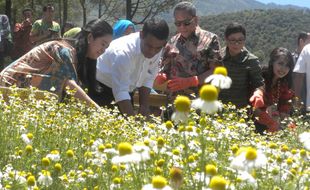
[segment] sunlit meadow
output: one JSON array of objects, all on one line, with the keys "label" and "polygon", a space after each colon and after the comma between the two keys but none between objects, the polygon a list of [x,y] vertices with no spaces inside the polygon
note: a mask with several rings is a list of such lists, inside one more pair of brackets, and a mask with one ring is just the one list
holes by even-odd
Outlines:
[{"label": "sunlit meadow", "polygon": [[[259,135],[254,132],[254,127],[246,110],[237,110],[233,105],[220,105],[214,96],[207,96],[201,93],[201,98],[195,104],[195,109],[189,106],[190,102],[184,97],[175,103],[179,106],[178,110],[182,112],[181,117],[175,114],[173,121],[162,122],[159,117],[152,117],[147,120],[141,116],[133,117],[124,117],[115,110],[102,109],[97,110],[74,100],[69,100],[65,103],[58,103],[54,97],[47,95],[47,100],[36,100],[31,93],[28,99],[21,100],[18,93],[13,93],[8,100],[0,99],[0,140],[0,189],[99,189],[115,190],[119,189],[156,190],[178,189],[182,190],[205,189],[219,190],[226,189],[266,189],[305,190],[310,188],[310,141],[309,116],[298,116],[297,111],[294,116],[283,123],[286,128],[274,134]],[[200,101],[205,106],[213,106],[213,113],[204,112],[204,106],[200,107],[201,112],[196,110]],[[205,88],[205,92],[213,89]]]}]

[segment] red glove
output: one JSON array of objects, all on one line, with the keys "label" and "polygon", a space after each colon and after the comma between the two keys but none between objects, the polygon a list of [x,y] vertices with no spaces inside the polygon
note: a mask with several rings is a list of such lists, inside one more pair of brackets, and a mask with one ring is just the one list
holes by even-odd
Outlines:
[{"label": "red glove", "polygon": [[185,78],[177,77],[175,78],[170,80],[168,83],[168,89],[173,92],[181,90],[188,89],[190,87],[194,87],[198,86],[199,82],[197,75],[192,77]]},{"label": "red glove", "polygon": [[259,119],[258,122],[262,124],[267,126],[267,131],[270,132],[275,132],[279,130],[279,124],[270,117],[266,112],[262,111],[259,115]]},{"label": "red glove", "polygon": [[154,84],[156,85],[160,85],[166,82],[167,78],[166,74],[164,73],[158,73],[158,74],[155,79]]},{"label": "red glove", "polygon": [[256,90],[253,94],[249,100],[254,108],[259,108],[264,107],[265,103],[264,104],[264,99],[263,92],[260,90]]}]

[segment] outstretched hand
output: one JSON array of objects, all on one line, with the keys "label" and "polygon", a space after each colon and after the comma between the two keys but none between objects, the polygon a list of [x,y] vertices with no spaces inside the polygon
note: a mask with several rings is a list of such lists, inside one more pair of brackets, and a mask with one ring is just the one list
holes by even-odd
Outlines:
[{"label": "outstretched hand", "polygon": [[175,78],[170,80],[168,83],[168,89],[173,92],[181,90],[183,90],[187,89],[191,87],[195,87],[198,86],[199,82],[197,75],[192,77],[185,78],[177,77]]}]

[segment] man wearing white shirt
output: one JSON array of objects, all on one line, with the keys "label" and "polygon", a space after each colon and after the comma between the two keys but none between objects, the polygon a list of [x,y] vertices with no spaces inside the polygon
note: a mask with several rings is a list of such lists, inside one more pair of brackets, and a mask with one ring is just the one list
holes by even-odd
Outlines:
[{"label": "man wearing white shirt", "polygon": [[99,103],[102,105],[109,105],[114,99],[117,104],[121,112],[130,115],[134,115],[134,111],[131,99],[132,99],[131,94],[135,89],[139,89],[139,113],[146,116],[148,112],[148,97],[159,68],[158,69],[162,49],[166,44],[169,34],[169,28],[165,20],[160,20],[152,19],[147,21],[146,21],[141,32],[131,34],[112,41],[108,49],[97,59],[97,69],[96,78],[101,84],[102,82],[104,103]]},{"label": "man wearing white shirt", "polygon": [[306,77],[306,101],[305,103],[306,107],[306,111],[310,112],[310,44],[309,44],[305,46],[301,52],[298,59],[293,71],[294,72],[296,77],[294,79],[294,90],[296,94],[296,96],[300,98],[301,96],[301,90],[304,82],[304,77]]}]

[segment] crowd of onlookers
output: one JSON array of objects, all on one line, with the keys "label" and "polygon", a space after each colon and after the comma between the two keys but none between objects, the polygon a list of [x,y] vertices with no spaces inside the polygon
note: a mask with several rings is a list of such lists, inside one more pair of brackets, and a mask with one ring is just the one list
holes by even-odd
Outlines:
[{"label": "crowd of onlookers", "polygon": [[[150,19],[145,22],[141,31],[137,32],[134,24],[128,20],[120,20],[114,24],[113,28],[105,21],[101,19],[92,20],[85,26],[81,28],[68,23],[65,28],[65,33],[61,36],[61,29],[58,23],[53,21],[54,7],[50,4],[43,7],[43,15],[41,19],[32,22],[32,9],[23,10],[24,21],[16,24],[12,32],[13,42],[13,49],[10,54],[14,62],[5,68],[0,74],[0,86],[6,87],[14,85],[21,87],[35,86],[42,90],[47,90],[57,94],[61,101],[66,95],[67,88],[75,90],[74,96],[96,107],[104,106],[113,107],[115,102],[121,112],[130,115],[136,114],[133,104],[133,93],[139,91],[139,107],[137,113],[144,115],[149,115],[149,103],[148,98],[150,93],[159,93],[167,95],[167,103],[171,103],[177,95],[198,96],[200,87],[204,84],[207,77],[213,74],[214,69],[219,66],[225,67],[232,82],[231,88],[220,90],[219,99],[224,103],[233,103],[238,109],[249,105],[254,109],[253,113],[257,131],[262,132],[266,131],[273,132],[281,129],[281,120],[291,115],[294,105],[303,113],[310,112],[310,44],[310,33],[302,32],[298,37],[298,47],[294,53],[283,47],[275,47],[270,54],[268,67],[261,68],[258,58],[245,48],[245,44],[247,35],[245,27],[236,22],[229,23],[224,31],[225,47],[221,47],[218,35],[203,29],[198,25],[198,18],[194,5],[189,2],[180,2],[174,8],[173,15],[177,33],[169,39],[169,27],[164,19]],[[10,28],[8,18],[4,15],[0,15],[1,44],[6,39],[10,39]],[[2,66],[5,52],[5,45],[0,45],[0,63]]]}]

